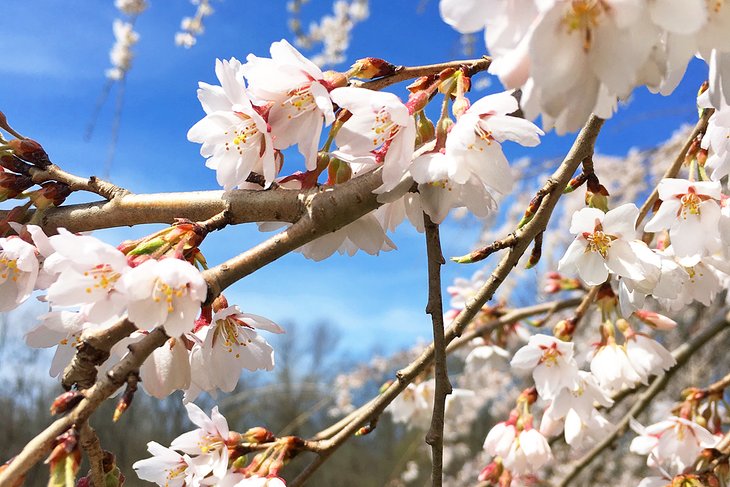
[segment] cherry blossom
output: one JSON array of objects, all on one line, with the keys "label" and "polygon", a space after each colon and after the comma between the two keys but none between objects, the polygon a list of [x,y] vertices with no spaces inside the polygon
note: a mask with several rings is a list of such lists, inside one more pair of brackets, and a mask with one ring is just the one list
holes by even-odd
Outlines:
[{"label": "cherry blossom", "polygon": [[676,360],[664,347],[654,340],[645,335],[638,333],[632,332],[627,334],[625,346],[626,353],[633,368],[643,378],[645,383],[648,377],[652,375],[659,375],[676,364]]},{"label": "cherry blossom", "polygon": [[411,165],[410,172],[413,178],[418,184],[418,188],[423,211],[427,213],[434,223],[441,224],[452,208],[465,207],[478,217],[485,217],[497,208],[496,202],[489,190],[476,176],[471,176],[469,180],[463,184],[458,184],[449,179],[448,173],[452,164],[445,154],[438,152],[425,154],[415,159]]},{"label": "cherry blossom", "polygon": [[537,430],[532,428],[526,428],[518,433],[514,426],[499,422],[489,433],[484,444],[485,451],[494,456],[500,456],[505,467],[517,475],[535,472],[553,458],[547,439]]},{"label": "cherry blossom", "polygon": [[[339,148],[337,155],[348,161],[355,161],[375,157],[376,162],[383,162],[383,185],[375,191],[380,192],[390,191],[398,185],[410,165],[415,143],[416,133],[415,122],[407,106],[395,95],[391,93],[374,91],[361,88],[344,87],[335,89],[331,93],[332,100],[341,107],[350,111],[352,115],[342,126],[335,137],[335,142]],[[374,156],[373,151],[385,151],[384,156]]]},{"label": "cherry blossom", "polygon": [[570,228],[570,232],[577,235],[558,264],[558,271],[568,273],[577,272],[581,279],[589,285],[600,285],[607,279],[609,272],[636,280],[645,280],[648,274],[658,274],[658,269],[652,267],[650,262],[642,262],[640,255],[645,248],[644,244],[636,239],[635,223],[638,217],[638,208],[632,204],[624,204],[606,213],[596,208],[584,208],[573,214]]},{"label": "cherry blossom", "polygon": [[484,185],[500,195],[508,194],[512,190],[513,179],[508,162],[504,155],[500,144],[508,139],[527,147],[533,147],[539,144],[539,136],[545,135],[539,128],[527,120],[509,115],[518,109],[518,102],[508,91],[484,97],[474,103],[458,120],[451,130],[446,142],[445,153],[450,162],[448,173],[449,179],[455,183],[466,184],[475,175]]},{"label": "cherry blossom", "polygon": [[227,190],[242,186],[252,171],[263,174],[267,183],[274,182],[277,171],[274,155],[273,142],[267,123],[252,104],[247,94],[244,82],[242,65],[236,58],[228,60],[216,60],[215,70],[221,86],[199,83],[198,97],[206,114],[204,118],[195,124],[188,132],[188,139],[193,142],[201,143],[201,155],[207,158],[206,165],[215,170],[218,182]]},{"label": "cherry blossom", "polygon": [[15,308],[29,297],[34,288],[39,272],[39,263],[35,247],[18,237],[0,238],[0,311],[9,311]]},{"label": "cherry blossom", "polygon": [[218,412],[218,406],[213,408],[209,418],[197,405],[188,402],[185,407],[192,422],[199,428],[183,434],[172,441],[170,448],[194,456],[198,471],[203,477],[210,473],[217,479],[222,479],[226,474],[228,467],[228,449],[226,445],[229,435],[228,421]]},{"label": "cherry blossom", "polygon": [[186,393],[186,400],[195,399],[198,389],[211,392],[218,388],[225,392],[231,392],[238,382],[241,370],[272,370],[274,366],[274,351],[264,338],[257,334],[257,328],[274,333],[284,333],[283,329],[273,322],[263,317],[253,314],[241,312],[238,306],[229,306],[218,311],[213,315],[210,326],[204,326],[195,333],[198,341],[194,346],[190,358],[192,370],[193,390]]},{"label": "cherry blossom", "polygon": [[531,370],[538,394],[544,399],[553,399],[564,387],[573,390],[578,384],[578,367],[573,355],[574,344],[570,342],[564,342],[548,335],[537,334],[530,337],[528,344],[519,349],[512,358],[510,365],[514,368],[520,370]]},{"label": "cherry blossom", "polygon": [[667,468],[670,473],[680,473],[695,462],[702,449],[714,447],[720,439],[711,434],[708,430],[697,424],[681,417],[672,416],[667,419],[646,427],[641,426],[638,422],[632,421],[631,426],[640,436],[633,439],[630,446],[630,451],[642,455],[648,455],[647,465]]},{"label": "cherry blossom", "polygon": [[148,260],[128,272],[122,277],[120,284],[128,299],[128,317],[140,329],[148,330],[161,325],[169,336],[178,337],[184,333],[192,330],[194,321],[207,292],[207,286],[199,271],[189,263],[177,259],[168,258],[160,260]]},{"label": "cherry blossom", "polygon": [[125,255],[116,248],[88,235],[77,235],[59,228],[59,234],[49,237],[49,243],[55,252],[44,261],[44,271],[55,274],[55,281],[48,287],[46,299],[54,306],[85,306],[85,313],[88,321],[100,323],[118,314],[123,310],[126,299],[118,284],[123,274],[130,269]]},{"label": "cherry blossom", "polygon": [[300,153],[304,156],[307,169],[312,170],[316,168],[317,148],[324,121],[328,125],[334,121],[333,105],[328,92],[331,88],[320,69],[313,63],[307,59],[285,40],[272,43],[270,50],[271,58],[261,58],[249,53],[246,63],[242,67],[242,71],[249,85],[249,91],[256,100],[255,104],[271,103],[268,121],[270,125],[275,149],[284,149],[297,143]]},{"label": "cherry blossom", "polygon": [[600,345],[593,351],[590,360],[590,369],[592,373],[596,378],[601,387],[612,392],[616,392],[625,387],[631,388],[640,382],[646,382],[647,377],[636,370],[628,356],[626,351],[626,347],[617,345],[614,340],[609,340],[606,344]]},{"label": "cherry blossom", "polygon": [[679,263],[686,267],[696,265],[703,256],[718,249],[720,236],[719,231],[721,186],[719,182],[694,182],[682,179],[663,179],[658,186],[659,197],[662,201],[658,211],[645,226],[646,232],[656,232],[668,228],[674,253]]},{"label": "cherry blossom", "polygon": [[155,483],[160,486],[167,487],[189,487],[201,485],[201,479],[195,461],[187,455],[182,455],[153,441],[147,444],[147,449],[154,457],[135,462],[132,467],[140,479]]}]

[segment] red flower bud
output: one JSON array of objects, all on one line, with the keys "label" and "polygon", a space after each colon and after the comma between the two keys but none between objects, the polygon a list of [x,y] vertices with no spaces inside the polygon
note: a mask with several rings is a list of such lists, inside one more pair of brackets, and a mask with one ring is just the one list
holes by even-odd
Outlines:
[{"label": "red flower bud", "polygon": [[38,167],[44,168],[50,165],[51,163],[47,154],[39,142],[30,139],[14,139],[7,143],[18,157]]}]

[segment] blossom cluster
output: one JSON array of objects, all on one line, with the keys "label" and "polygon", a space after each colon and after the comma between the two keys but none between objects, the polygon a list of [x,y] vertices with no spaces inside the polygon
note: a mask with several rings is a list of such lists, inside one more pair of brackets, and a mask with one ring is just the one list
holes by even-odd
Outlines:
[{"label": "blossom cluster", "polygon": [[0,311],[13,310],[28,298],[34,290],[46,291],[40,299],[48,303],[49,312],[40,317],[40,324],[26,335],[27,344],[34,347],[57,347],[50,371],[52,376],[59,375],[72,357],[84,334],[105,330],[126,316],[138,329],[128,338],[117,343],[104,367],[109,367],[127,352],[127,345],[140,339],[156,327],[162,327],[170,338],[164,347],[156,349],[139,370],[147,393],[162,398],[177,389],[184,389],[190,401],[202,391],[233,390],[242,370],[272,369],[274,365],[273,349],[255,330],[261,329],[276,333],[284,333],[278,325],[260,316],[241,312],[237,306],[229,306],[222,295],[211,305],[202,306],[207,296],[207,285],[199,270],[186,259],[187,246],[197,234],[193,224],[179,221],[179,224],[138,242],[126,242],[116,248],[89,235],[78,235],[62,229],[48,238],[38,226],[14,227],[21,235],[0,238]]},{"label": "blossom cluster", "polygon": [[627,98],[635,86],[646,85],[652,90],[667,94],[673,91],[683,76],[689,61],[697,54],[710,65],[710,96],[715,107],[719,109],[722,96],[727,96],[730,79],[730,38],[726,27],[730,14],[730,8],[723,1],[689,0],[680,2],[656,0],[535,0],[482,1],[440,0],[440,8],[443,19],[462,33],[470,33],[485,29],[485,43],[494,60],[489,70],[509,89],[522,89],[522,107],[526,116],[531,119],[541,114],[545,127],[554,127],[560,133],[577,130],[592,112],[606,119],[615,111],[617,98]]},{"label": "blossom cluster", "polygon": [[218,408],[214,407],[209,418],[197,405],[190,403],[185,405],[190,419],[198,428],[192,431],[184,433],[173,440],[169,448],[154,442],[148,443],[148,451],[154,456],[137,462],[132,466],[140,479],[152,482],[165,487],[194,487],[207,486],[230,487],[285,487],[284,481],[276,476],[276,470],[282,466],[270,466],[264,474],[251,468],[241,468],[241,460],[245,460],[245,449],[256,444],[273,440],[273,434],[261,428],[254,428],[242,434],[230,430],[226,418],[219,413]]},{"label": "blossom cluster", "polygon": [[[422,227],[421,212],[425,211],[434,222],[441,223],[451,208],[466,207],[478,216],[485,216],[495,208],[497,199],[511,190],[513,178],[500,144],[505,141],[514,141],[526,146],[536,146],[543,132],[532,123],[510,114],[518,110],[518,101],[508,92],[486,96],[472,105],[462,94],[467,81],[461,72],[453,73],[449,85],[460,93],[453,109],[458,121],[444,120],[440,146],[429,152],[415,154],[416,146],[427,142],[426,131],[433,135],[434,127],[422,112],[428,99],[442,83],[438,80],[414,91],[405,103],[395,94],[347,86],[348,78],[360,76],[372,77],[382,64],[369,60],[357,63],[346,73],[323,72],[284,40],[272,44],[270,59],[249,55],[245,64],[234,58],[216,62],[216,72],[220,85],[201,84],[197,94],[207,115],[190,129],[188,139],[199,144],[207,166],[216,170],[217,180],[227,191],[235,188],[262,189],[276,183],[288,188],[309,189],[317,185],[319,175],[327,171],[326,187],[339,184],[382,167],[382,183],[376,193],[395,193],[388,197],[392,202],[337,232],[318,241],[315,249],[303,249],[305,254],[317,259],[326,257],[336,250],[352,253],[359,248],[373,254],[395,247],[384,232],[394,229],[407,216],[417,228]],[[282,177],[283,150],[295,145],[304,159],[305,172]],[[420,192],[404,195],[401,183],[411,177],[417,182]],[[335,121],[324,148],[321,152],[318,147],[323,128]],[[256,175],[263,176],[264,184],[256,184]],[[338,147],[329,151],[332,142]]]}]

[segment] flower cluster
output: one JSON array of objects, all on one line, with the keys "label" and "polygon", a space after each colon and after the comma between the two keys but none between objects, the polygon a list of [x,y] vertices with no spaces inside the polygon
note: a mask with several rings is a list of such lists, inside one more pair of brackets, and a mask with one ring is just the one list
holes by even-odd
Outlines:
[{"label": "flower cluster", "polygon": [[[422,86],[414,87],[406,103],[394,94],[347,86],[349,77],[382,75],[392,68],[380,60],[362,60],[346,73],[323,72],[283,39],[272,44],[270,59],[249,55],[245,64],[234,58],[216,62],[216,72],[220,85],[201,83],[198,95],[206,116],[189,130],[188,139],[199,144],[207,166],[216,170],[217,180],[227,191],[235,188],[262,189],[276,183],[289,188],[308,189],[317,185],[320,174],[327,172],[326,187],[339,184],[382,167],[382,183],[376,193],[391,193],[388,205],[301,250],[307,255],[318,260],[336,251],[352,253],[359,248],[373,254],[396,247],[385,235],[408,217],[418,229],[422,226],[421,212],[426,211],[434,222],[442,222],[451,208],[466,207],[478,216],[485,216],[496,207],[496,200],[512,189],[512,174],[500,144],[505,141],[514,141],[526,146],[538,145],[542,131],[529,121],[510,115],[518,110],[518,102],[509,92],[487,96],[471,105],[463,95],[470,80],[461,72],[447,72],[444,80],[425,81]],[[454,104],[455,123],[447,116],[439,125],[437,145],[433,151],[414,157],[415,148],[434,136],[434,127],[422,112],[428,99],[438,89],[454,90],[457,100]],[[295,144],[303,157],[306,172],[283,176],[283,151]],[[401,183],[411,177],[418,183],[419,193],[404,195]],[[337,117],[322,151],[318,146],[323,127],[334,123]],[[330,151],[332,142],[338,147]]]},{"label": "flower cluster", "polygon": [[236,306],[229,306],[221,295],[211,306],[201,306],[207,295],[207,285],[198,269],[186,260],[186,256],[198,256],[188,245],[199,239],[200,231],[195,224],[182,221],[175,226],[134,243],[124,242],[119,249],[88,235],[77,235],[60,228],[58,234],[48,237],[38,227],[30,225],[20,231],[29,241],[17,236],[0,239],[0,273],[3,311],[13,309],[26,300],[34,289],[45,290],[44,300],[50,305],[50,311],[42,316],[40,325],[27,333],[26,342],[33,347],[58,347],[49,372],[56,377],[71,359],[84,334],[107,328],[126,316],[139,330],[115,345],[108,366],[127,352],[127,345],[140,339],[156,327],[162,327],[170,338],[165,346],[155,350],[142,365],[140,372],[146,392],[161,398],[178,389],[186,390],[189,398],[194,398],[202,391],[233,390],[242,370],[273,369],[273,349],[255,330],[262,329],[276,333],[284,333],[279,326],[260,316],[244,313]]},{"label": "flower cluster", "polygon": [[259,475],[242,468],[246,449],[253,445],[274,440],[273,434],[261,428],[254,428],[242,434],[229,430],[228,421],[214,407],[209,418],[198,406],[191,403],[186,405],[190,420],[199,428],[183,434],[173,440],[169,448],[154,442],[148,443],[148,450],[153,457],[135,462],[133,467],[140,479],[155,483],[166,487],[197,487],[214,485],[220,487],[283,487],[286,483],[275,474],[283,464],[271,465],[266,475]]},{"label": "flower cluster", "polygon": [[730,38],[725,27],[730,11],[725,3],[705,0],[675,2],[656,0],[533,0],[483,1],[440,0],[440,8],[443,19],[461,32],[468,33],[484,29],[487,48],[494,59],[489,71],[498,76],[506,88],[523,90],[522,107],[526,116],[531,119],[542,114],[544,125],[562,132],[577,130],[592,112],[606,119],[614,112],[616,98],[626,98],[635,86],[645,85],[664,94],[670,93],[680,81],[688,63],[697,53],[710,65],[710,98],[718,109],[723,95],[727,97],[730,63]]},{"label": "flower cluster", "polygon": [[197,6],[196,11],[193,17],[184,17],[181,22],[181,30],[175,34],[175,44],[187,48],[194,46],[197,41],[197,37],[204,33],[204,28],[203,21],[205,17],[212,15],[214,11],[208,0],[191,0],[192,4]]}]

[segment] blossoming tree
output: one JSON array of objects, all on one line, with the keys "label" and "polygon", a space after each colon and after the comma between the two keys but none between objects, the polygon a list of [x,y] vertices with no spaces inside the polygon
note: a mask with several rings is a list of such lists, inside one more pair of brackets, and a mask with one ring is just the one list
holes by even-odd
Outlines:
[{"label": "blossoming tree", "polygon": [[[3,114],[0,118],[0,197],[23,203],[0,214],[0,311],[11,311],[36,293],[49,309],[26,337],[31,347],[57,348],[50,368],[66,391],[50,407],[57,418],[0,469],[0,486],[19,486],[30,467],[46,458],[52,485],[119,486],[133,476],[165,486],[283,486],[289,459],[308,455],[312,462],[287,485],[303,485],[346,441],[374,430],[381,415],[427,431],[433,485],[443,485],[445,444],[454,417],[476,419],[485,402],[499,400],[502,415],[484,439],[484,464],[472,464],[471,481],[491,485],[568,485],[630,428],[636,433],[628,449],[645,457],[654,474],[640,481],[641,486],[728,484],[730,445],[724,396],[730,378],[701,377],[661,421],[644,427],[636,420],[694,352],[730,326],[724,297],[730,275],[730,210],[726,186],[730,165],[730,5],[720,0],[440,0],[442,19],[464,34],[484,30],[488,57],[423,66],[396,66],[376,57],[360,59],[344,72],[324,71],[285,40],[274,42],[266,54],[214,61],[218,84],[201,83],[197,94],[205,115],[187,132],[224,190],[140,195],[99,178],[74,176],[56,164],[40,143],[17,132]],[[215,406],[209,415],[192,402],[201,394],[233,391],[242,372],[275,368],[274,351],[265,336],[285,332],[279,325],[227,301],[225,290],[291,251],[319,261],[337,252],[378,254],[396,247],[387,234],[406,221],[424,234],[428,257],[428,312],[433,323],[433,341],[384,384],[378,395],[356,408],[351,403],[352,374],[337,377],[341,419],[313,437],[276,436],[260,424],[236,433]],[[664,95],[674,91],[694,55],[707,63],[708,81],[698,90],[699,121],[670,147],[672,160],[648,192],[612,187],[594,147],[602,128],[638,85]],[[164,446],[149,438],[149,457],[135,462],[134,473],[120,471],[90,425],[95,409],[118,392],[115,420],[130,408],[139,383],[150,396],[163,398],[180,389],[194,428]],[[447,286],[452,309],[443,309],[439,226],[454,208],[485,218],[495,214],[505,197],[512,205],[503,218],[507,229],[483,247],[454,260],[467,266],[503,251],[497,265]],[[536,148],[547,131],[578,132],[570,151],[529,193],[512,194],[521,177],[502,152],[503,143]],[[208,263],[203,256],[205,237],[233,225],[256,222],[262,231],[280,230],[262,243],[226,261]],[[559,294],[557,300],[513,307],[503,300],[487,305],[506,281],[522,279],[518,267],[541,268],[545,294]],[[132,23],[115,22],[110,79],[122,79],[132,64],[131,47],[138,41]],[[659,337],[675,333],[682,310],[696,302],[714,317],[671,353]],[[87,233],[93,230],[146,223],[167,225],[149,236],[110,245]],[[212,8],[203,0],[175,40],[190,48]],[[471,93],[472,76],[485,70],[499,78],[506,91],[480,97]],[[338,23],[362,21],[364,2],[339,2]],[[515,376],[481,385],[469,381],[494,369],[508,363]],[[120,9],[134,18],[144,11],[145,1],[117,1]],[[296,146],[305,171],[294,171],[282,151]],[[72,192],[92,193],[98,202],[65,204]],[[447,355],[462,353],[462,372],[447,369]],[[541,262],[543,249],[565,249],[558,261]],[[564,440],[570,460],[559,463],[553,450]],[[408,95],[384,90],[409,79]],[[612,414],[616,404],[634,400],[620,417]],[[440,103],[439,118],[430,120],[425,108]],[[78,472],[83,451],[89,457],[90,472]],[[541,316],[532,329],[522,321]]]}]

